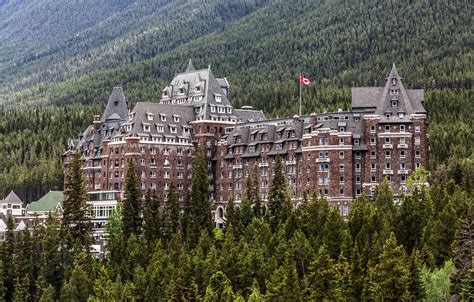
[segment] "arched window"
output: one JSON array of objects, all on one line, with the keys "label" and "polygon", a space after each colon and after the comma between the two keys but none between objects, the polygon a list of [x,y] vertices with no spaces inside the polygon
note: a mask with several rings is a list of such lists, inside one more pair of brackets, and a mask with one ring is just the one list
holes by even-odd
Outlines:
[{"label": "arched window", "polygon": [[223,209],[224,208],[220,207],[218,209],[218,218],[223,218],[224,216]]}]

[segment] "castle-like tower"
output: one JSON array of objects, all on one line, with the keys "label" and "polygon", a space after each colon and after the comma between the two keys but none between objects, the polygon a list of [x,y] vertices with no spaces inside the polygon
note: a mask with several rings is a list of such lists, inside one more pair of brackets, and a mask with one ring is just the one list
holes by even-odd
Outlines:
[{"label": "castle-like tower", "polygon": [[[267,200],[272,178],[272,166],[278,155],[283,161],[292,197],[296,204],[306,195],[316,192],[326,196],[334,206],[339,206],[343,215],[347,215],[353,199],[363,193],[371,197],[377,185],[386,177],[391,183],[395,194],[406,191],[407,176],[421,165],[428,169],[428,142],[426,114],[423,104],[423,90],[406,89],[394,65],[383,87],[352,88],[352,111],[316,114],[280,119],[267,120],[262,112],[247,107],[234,109],[229,99],[229,84],[225,78],[215,78],[210,68],[196,71],[191,60],[185,72],[177,74],[168,86],[163,89],[159,103],[138,103],[130,112],[122,88],[114,88],[102,117],[95,116],[93,122],[76,141],[71,141],[69,150],[64,154],[65,166],[75,149],[82,153],[91,197],[110,193],[118,199],[123,188],[128,162],[135,164],[143,194],[148,188],[155,189],[164,200],[171,182],[176,185],[180,202],[184,200],[185,192],[189,189],[194,155],[198,145],[204,149],[208,162],[211,198],[214,203],[216,225],[220,227],[224,222],[225,207],[232,197],[239,204],[243,195],[246,178],[252,170],[258,172],[260,180],[259,194],[262,200]],[[96,215],[107,215],[113,205],[98,205]]]}]

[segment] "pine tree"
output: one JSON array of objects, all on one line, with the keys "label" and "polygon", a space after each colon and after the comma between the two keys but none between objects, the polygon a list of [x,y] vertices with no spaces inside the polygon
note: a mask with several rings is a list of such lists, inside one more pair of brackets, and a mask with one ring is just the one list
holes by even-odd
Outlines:
[{"label": "pine tree", "polygon": [[138,186],[138,182],[134,165],[133,160],[130,160],[127,171],[125,189],[125,199],[123,202],[123,231],[125,238],[128,238],[131,234],[135,234],[137,236],[141,236],[142,226],[142,207],[141,194]]},{"label": "pine tree", "polygon": [[310,265],[307,281],[307,298],[313,301],[337,301],[341,299],[341,290],[339,287],[339,277],[334,260],[331,258],[325,245],[322,245],[319,250],[315,259]]},{"label": "pine tree", "polygon": [[211,213],[211,203],[209,197],[209,188],[208,171],[204,153],[201,148],[198,148],[196,152],[191,182],[192,186],[189,197],[189,203],[187,209],[189,212],[186,217],[188,221],[186,222],[187,228],[187,240],[192,245],[196,244],[200,235],[200,230],[205,228],[210,234],[213,228],[213,223]]},{"label": "pine tree", "polygon": [[410,275],[409,284],[409,291],[411,295],[410,300],[415,301],[422,301],[425,297],[425,291],[422,284],[421,279],[421,264],[422,266],[420,254],[419,250],[414,250],[410,256],[408,260],[409,260],[409,267],[408,265]]},{"label": "pine tree", "polygon": [[183,288],[182,279],[180,278],[178,278],[172,282],[170,288],[171,286],[171,291],[169,301],[174,302],[185,302],[187,301],[185,297]]},{"label": "pine tree", "polygon": [[408,300],[410,297],[409,289],[410,285],[410,272],[406,262],[406,257],[403,248],[397,245],[395,235],[392,233],[389,238],[384,244],[382,253],[380,255],[377,263],[369,272],[370,283],[369,292],[373,300],[393,301]]},{"label": "pine tree", "polygon": [[[455,269],[451,276],[452,284],[452,291],[456,296],[465,300],[466,301],[471,301],[474,297],[474,272],[472,259],[474,259],[474,220],[473,215],[467,215],[461,222],[461,226],[456,234],[455,240],[453,244],[454,248],[453,257],[454,259]],[[472,212],[474,208],[471,206],[470,211]]]},{"label": "pine tree", "polygon": [[260,186],[259,175],[257,167],[255,167],[255,168],[250,175],[251,179],[251,180],[250,184],[252,189],[250,194],[251,198],[251,203],[253,206],[253,216],[257,218],[258,218],[262,217],[264,213],[263,214],[264,208],[263,210],[262,202],[260,198],[260,194],[259,190]]},{"label": "pine tree", "polygon": [[41,296],[39,300],[39,302],[55,302],[54,295],[54,290],[53,286],[49,285],[48,286],[48,287],[44,289]]},{"label": "pine tree", "polygon": [[212,275],[209,281],[209,284],[206,289],[206,293],[204,297],[204,302],[230,302],[234,301],[234,293],[230,282],[226,275],[222,271],[218,271]]},{"label": "pine tree", "polygon": [[181,232],[180,225],[181,218],[180,217],[180,209],[178,197],[174,183],[171,183],[166,202],[165,206],[164,215],[164,225],[166,238],[169,240],[176,234]]},{"label": "pine tree", "polygon": [[290,198],[288,193],[288,189],[286,180],[283,171],[283,167],[280,156],[277,156],[275,162],[273,169],[273,175],[270,189],[269,193],[268,204],[269,215],[271,227],[275,231],[280,224],[285,222],[290,215],[292,208]]},{"label": "pine tree", "polygon": [[251,292],[248,299],[248,302],[261,302],[265,301],[265,299],[263,295],[261,294],[259,286],[257,281],[255,279],[252,285]]},{"label": "pine tree", "polygon": [[345,224],[341,215],[338,208],[334,208],[330,210],[328,218],[324,226],[323,237],[323,242],[326,246],[329,254],[333,259],[337,259],[340,254],[348,244],[348,236],[345,229]]},{"label": "pine tree", "polygon": [[278,268],[267,281],[267,291],[266,298],[271,301],[279,300],[282,301],[302,301],[302,297],[300,291],[298,276],[296,270],[294,263],[290,258],[290,255],[286,255],[283,265]]},{"label": "pine tree", "polygon": [[123,228],[124,228],[123,221],[123,203],[119,202],[116,206],[111,212],[108,219],[106,226],[107,236],[106,246],[105,246],[107,255],[108,254],[111,265],[115,270],[119,270],[122,260],[125,256],[125,249],[126,241],[124,237]]},{"label": "pine tree", "polygon": [[316,245],[322,244],[322,232],[328,216],[329,214],[329,207],[327,199],[323,196],[318,197],[316,194],[313,194],[312,198],[306,203],[301,206],[300,210],[300,214],[301,228],[307,238]]},{"label": "pine tree", "polygon": [[63,209],[63,219],[62,223],[66,236],[66,243],[69,249],[72,247],[89,252],[92,241],[92,225],[90,220],[87,190],[86,179],[82,167],[82,161],[80,153],[76,152],[67,167],[65,182],[64,188],[65,186]]},{"label": "pine tree", "polygon": [[146,193],[144,202],[143,217],[144,223],[143,227],[144,235],[145,239],[151,244],[152,242],[161,238],[161,232],[162,228],[161,225],[161,221],[160,204],[156,195],[156,192],[149,189]]},{"label": "pine tree", "polygon": [[94,302],[113,301],[113,285],[111,280],[110,280],[108,272],[105,266],[102,266],[97,277],[94,282],[94,295],[88,299],[88,302]]}]

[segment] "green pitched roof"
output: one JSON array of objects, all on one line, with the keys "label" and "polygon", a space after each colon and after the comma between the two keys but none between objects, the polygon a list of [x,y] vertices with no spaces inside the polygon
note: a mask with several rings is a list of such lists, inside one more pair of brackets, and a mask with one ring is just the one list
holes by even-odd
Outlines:
[{"label": "green pitched roof", "polygon": [[64,197],[63,191],[50,191],[40,199],[37,201],[31,203],[27,206],[27,210],[29,211],[36,212],[43,212],[54,211],[56,208],[58,204],[62,204]]}]

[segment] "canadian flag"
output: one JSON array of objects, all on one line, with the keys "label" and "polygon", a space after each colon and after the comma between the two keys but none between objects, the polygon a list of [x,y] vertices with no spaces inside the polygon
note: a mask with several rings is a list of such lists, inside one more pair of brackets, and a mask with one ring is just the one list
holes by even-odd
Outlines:
[{"label": "canadian flag", "polygon": [[301,84],[305,85],[309,85],[311,83],[310,79],[306,78],[305,77],[301,75],[299,79]]}]

